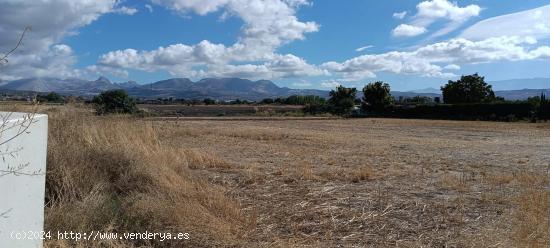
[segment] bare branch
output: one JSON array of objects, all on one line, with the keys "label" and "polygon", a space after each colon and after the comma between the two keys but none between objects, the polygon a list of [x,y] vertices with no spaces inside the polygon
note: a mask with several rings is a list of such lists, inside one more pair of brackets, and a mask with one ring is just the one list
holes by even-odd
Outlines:
[{"label": "bare branch", "polygon": [[19,48],[22,43],[23,39],[27,32],[31,30],[31,28],[30,26],[26,26],[24,30],[19,39],[15,47],[5,54],[0,58],[0,63],[4,62],[7,63],[8,63],[8,59],[7,61],[8,56],[9,56]]}]

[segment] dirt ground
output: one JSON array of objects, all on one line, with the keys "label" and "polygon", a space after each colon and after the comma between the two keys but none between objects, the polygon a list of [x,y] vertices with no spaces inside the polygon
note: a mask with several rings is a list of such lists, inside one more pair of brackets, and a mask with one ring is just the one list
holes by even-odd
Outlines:
[{"label": "dirt ground", "polygon": [[371,119],[336,120],[236,121],[155,121],[154,125],[159,132],[162,142],[212,154],[228,162],[228,166],[198,167],[193,169],[211,181],[228,189],[227,193],[239,201],[243,210],[254,222],[244,239],[249,246],[374,247],[387,246],[410,247],[550,247],[550,124],[436,121],[424,120]]}]

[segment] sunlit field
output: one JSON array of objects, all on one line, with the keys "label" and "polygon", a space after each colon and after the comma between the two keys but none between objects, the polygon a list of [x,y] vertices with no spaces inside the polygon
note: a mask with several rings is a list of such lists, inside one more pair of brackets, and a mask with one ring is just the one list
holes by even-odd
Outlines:
[{"label": "sunlit field", "polygon": [[191,239],[182,241],[48,241],[46,247],[172,247],[193,246],[300,247],[371,246],[431,247],[549,247],[550,240],[550,128],[548,124],[379,119],[275,120],[254,121],[250,120],[164,120],[118,116],[98,117],[85,107],[55,106],[38,109],[50,115],[47,186],[46,230],[103,231],[153,231],[188,232]]}]

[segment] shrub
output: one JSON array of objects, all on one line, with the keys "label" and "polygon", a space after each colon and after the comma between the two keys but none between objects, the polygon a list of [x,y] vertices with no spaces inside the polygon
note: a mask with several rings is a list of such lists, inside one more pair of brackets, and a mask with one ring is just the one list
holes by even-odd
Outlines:
[{"label": "shrub", "polygon": [[118,89],[116,90],[111,90],[103,92],[99,95],[95,97],[92,102],[95,104],[97,114],[101,115],[114,113],[123,114],[132,114],[138,112],[137,106],[135,100],[131,97],[123,90]]}]

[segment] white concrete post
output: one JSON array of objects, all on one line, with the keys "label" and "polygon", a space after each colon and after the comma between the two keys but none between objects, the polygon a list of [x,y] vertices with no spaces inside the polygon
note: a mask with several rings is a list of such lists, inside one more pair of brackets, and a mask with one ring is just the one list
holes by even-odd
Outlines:
[{"label": "white concrete post", "polygon": [[0,112],[0,243],[0,247],[42,247],[43,242],[42,237],[44,218],[45,178],[46,166],[48,121],[47,115],[34,115],[22,113],[12,113]]}]

